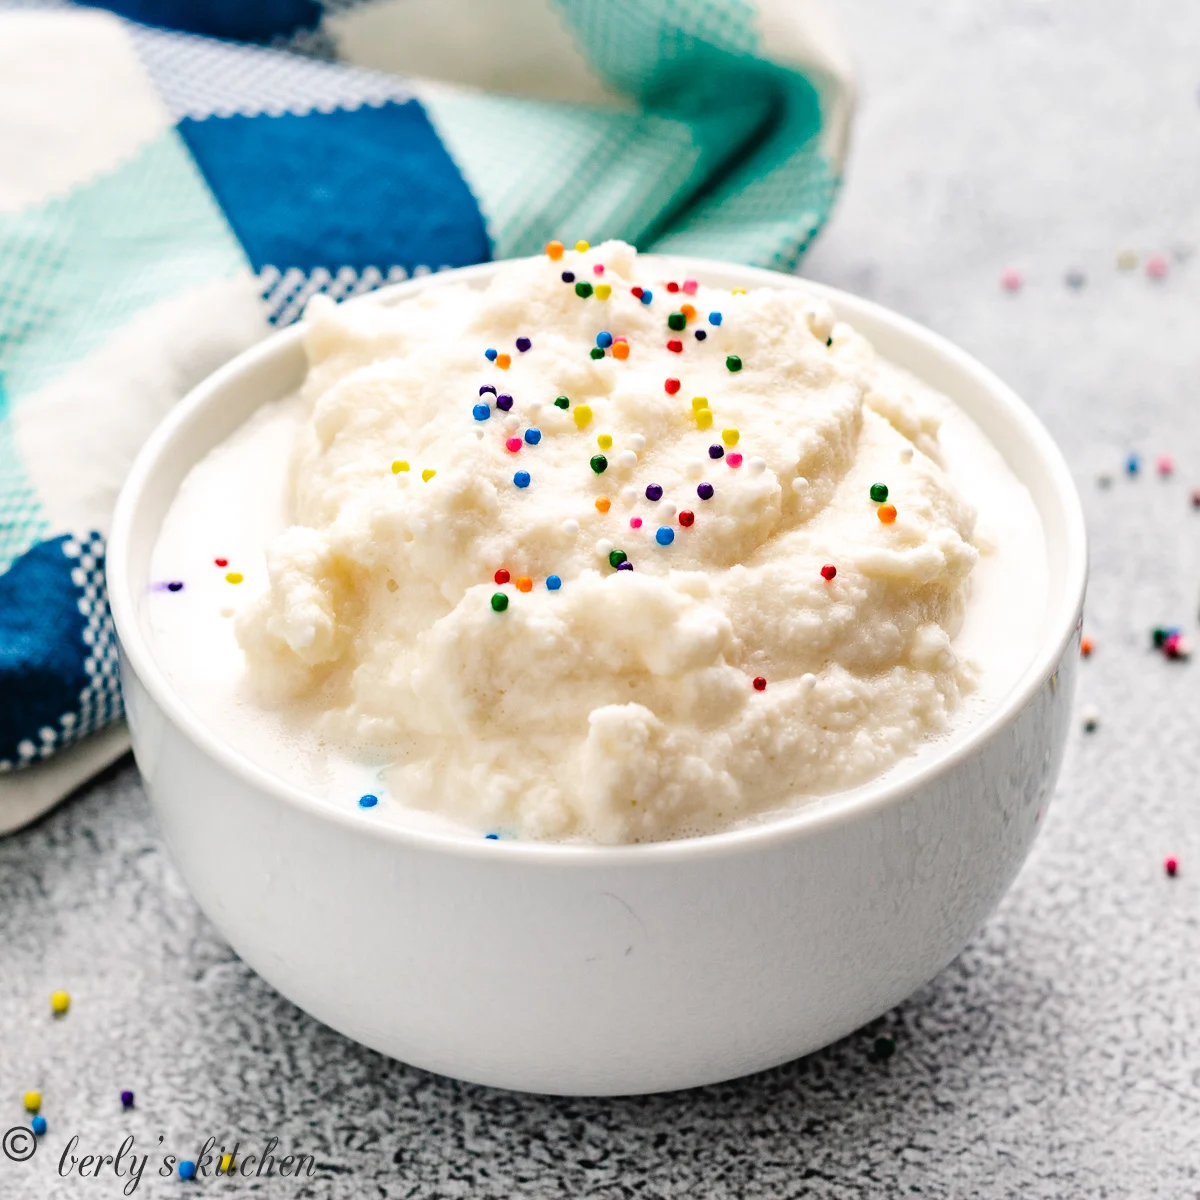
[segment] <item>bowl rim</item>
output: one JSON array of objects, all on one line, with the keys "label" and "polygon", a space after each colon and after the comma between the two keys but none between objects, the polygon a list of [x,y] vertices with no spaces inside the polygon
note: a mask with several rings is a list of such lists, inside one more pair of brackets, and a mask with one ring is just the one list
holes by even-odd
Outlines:
[{"label": "bowl rim", "polygon": [[[797,275],[683,255],[658,256],[638,255],[642,262],[668,262],[698,277],[735,274],[746,283],[804,289],[838,307],[854,309],[976,379],[1006,421],[1014,423],[1034,447],[1061,511],[1064,529],[1063,587],[1048,611],[1045,634],[1021,675],[1004,696],[943,753],[896,779],[889,775],[734,829],[674,840],[615,845],[476,838],[379,821],[352,809],[345,810],[279,777],[224,741],[194,714],[158,664],[140,624],[129,574],[129,543],[145,489],[161,456],[181,430],[235,378],[289,351],[303,336],[301,321],[269,335],[205,378],[171,409],[142,446],[126,478],[113,513],[106,554],[106,578],[110,608],[125,663],[168,720],[201,752],[239,780],[315,817],[361,835],[415,850],[519,864],[628,867],[751,853],[768,845],[827,832],[868,818],[950,773],[1005,729],[1055,671],[1078,625],[1086,586],[1088,555],[1086,529],[1081,500],[1063,455],[1043,423],[1016,393],[988,368],[941,335],[877,303]],[[395,303],[433,285],[489,277],[504,263],[497,261],[420,276],[344,301],[349,304]]]}]

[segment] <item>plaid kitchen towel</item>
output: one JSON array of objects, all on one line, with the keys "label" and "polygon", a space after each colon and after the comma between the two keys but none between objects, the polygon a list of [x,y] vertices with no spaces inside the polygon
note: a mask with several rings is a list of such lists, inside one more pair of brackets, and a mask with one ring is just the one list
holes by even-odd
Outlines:
[{"label": "plaid kitchen towel", "polygon": [[33,818],[125,749],[114,636],[104,593],[104,533],[118,487],[137,448],[169,406],[215,367],[298,313],[316,291],[343,298],[416,273],[538,251],[549,238],[626,239],[645,249],[695,254],[792,269],[827,215],[835,192],[850,117],[850,76],[818,0],[118,0],[90,7],[52,0],[0,0],[0,833]]}]

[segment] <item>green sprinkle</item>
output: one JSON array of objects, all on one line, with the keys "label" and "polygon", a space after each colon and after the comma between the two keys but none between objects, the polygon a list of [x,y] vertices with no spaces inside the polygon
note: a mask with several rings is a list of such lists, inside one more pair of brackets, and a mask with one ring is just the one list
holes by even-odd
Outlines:
[{"label": "green sprinkle", "polygon": [[828,336],[826,342],[826,347],[832,347],[833,343],[832,336]]},{"label": "green sprinkle", "polygon": [[874,1050],[876,1057],[882,1060],[886,1060],[893,1056],[896,1049],[896,1044],[893,1038],[886,1036],[880,1036],[875,1039],[874,1044]]},{"label": "green sprinkle", "polygon": [[742,361],[739,356],[733,355],[729,355],[726,359],[726,363],[727,369],[731,372],[739,372],[742,368]]},{"label": "green sprinkle", "polygon": [[507,595],[503,593],[495,593],[491,598],[491,607],[496,612],[502,612],[506,610],[509,603],[509,599]]},{"label": "green sprinkle", "polygon": [[611,566],[615,569],[619,568],[621,564],[627,561],[628,556],[623,550],[615,549],[609,553],[609,561]]},{"label": "green sprinkle", "polygon": [[560,396],[555,399],[554,404],[561,409],[565,410],[569,408],[570,402],[568,397],[564,396]]},{"label": "green sprinkle", "polygon": [[590,352],[590,357],[594,360],[598,360],[605,357],[605,351],[601,348],[597,347],[593,347]]},{"label": "green sprinkle", "polygon": [[582,298],[587,298],[592,294],[593,290],[591,283],[584,281],[580,281],[575,283],[575,291],[576,295]]},{"label": "green sprinkle", "polygon": [[590,459],[590,464],[591,468],[596,474],[600,474],[604,473],[608,465],[608,460],[603,454],[597,454]]},{"label": "green sprinkle", "polygon": [[870,486],[869,494],[872,501],[878,503],[884,503],[888,498],[889,492],[888,485],[880,483],[875,483]]},{"label": "green sprinkle", "polygon": [[668,315],[667,321],[669,328],[674,331],[680,331],[686,328],[686,316],[681,312],[674,312]]}]

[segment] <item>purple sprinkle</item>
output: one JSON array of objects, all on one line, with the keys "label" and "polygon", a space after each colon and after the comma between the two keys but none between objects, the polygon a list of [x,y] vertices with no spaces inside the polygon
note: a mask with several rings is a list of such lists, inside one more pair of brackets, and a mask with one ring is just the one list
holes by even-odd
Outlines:
[{"label": "purple sprinkle", "polygon": [[717,460],[724,457],[724,448],[719,444],[710,445],[708,453],[711,459]]},{"label": "purple sprinkle", "polygon": [[516,338],[516,347],[518,351],[523,353],[529,350],[532,344],[531,340],[528,337],[523,336]]},{"label": "purple sprinkle", "polygon": [[121,1103],[124,1108],[130,1108],[134,1106],[134,1092],[127,1090],[121,1092],[120,1097]]},{"label": "purple sprinkle", "polygon": [[696,340],[701,341],[706,340],[707,334],[705,330],[701,329],[697,329],[694,334]]},{"label": "purple sprinkle", "polygon": [[617,571],[631,571],[634,569],[632,563],[627,560],[621,563],[616,567]]},{"label": "purple sprinkle", "polygon": [[575,274],[571,271],[563,271],[561,277],[563,282],[568,284],[575,282]]},{"label": "purple sprinkle", "polygon": [[489,393],[494,396],[497,394],[494,386],[486,383],[479,388],[479,396]]},{"label": "purple sprinkle", "polygon": [[654,484],[649,484],[645,490],[645,494],[648,500],[652,501],[656,501],[660,500],[663,494],[663,489],[660,485]]},{"label": "purple sprinkle", "polygon": [[168,591],[173,592],[178,592],[182,590],[184,585],[182,581],[170,581],[166,586]]},{"label": "purple sprinkle", "polygon": [[507,394],[501,394],[497,396],[496,403],[497,408],[506,411],[510,410],[513,406],[513,399],[511,395]]},{"label": "purple sprinkle", "polygon": [[714,493],[714,487],[709,483],[705,482],[698,485],[697,489],[697,493],[700,499],[705,500],[711,499]]}]

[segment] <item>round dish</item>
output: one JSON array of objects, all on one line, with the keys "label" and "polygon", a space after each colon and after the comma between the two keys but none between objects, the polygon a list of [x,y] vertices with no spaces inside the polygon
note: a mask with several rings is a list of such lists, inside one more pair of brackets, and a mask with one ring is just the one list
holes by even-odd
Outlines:
[{"label": "round dish", "polygon": [[[1017,397],[985,368],[931,332],[864,300],[776,273],[702,261],[671,262],[713,286],[801,286],[825,298],[889,359],[953,398],[987,435],[1031,494],[1043,524],[1049,556],[1049,595],[1040,639],[1017,686],[942,755],[758,826],[687,840],[616,848],[460,838],[386,825],[304,794],[229,748],[196,719],[157,664],[144,625],[150,558],[161,520],[187,470],[261,404],[295,391],[306,372],[298,327],[276,334],[223,368],[181,402],[139,455],[116,507],[108,550],[109,597],[122,649],[122,678],[134,749],[169,849],[204,911],[245,960],[283,994],[325,1023],[374,1049],[433,1071],[500,1087],[566,1094],[624,1094],[697,1086],[773,1066],[832,1042],[896,1004],[949,963],[992,910],[1021,866],[1049,802],[1068,732],[1087,567],[1082,509],[1066,466],[1045,429]],[[392,303],[447,278],[486,280],[495,267],[485,265],[401,284],[351,303]]]}]

